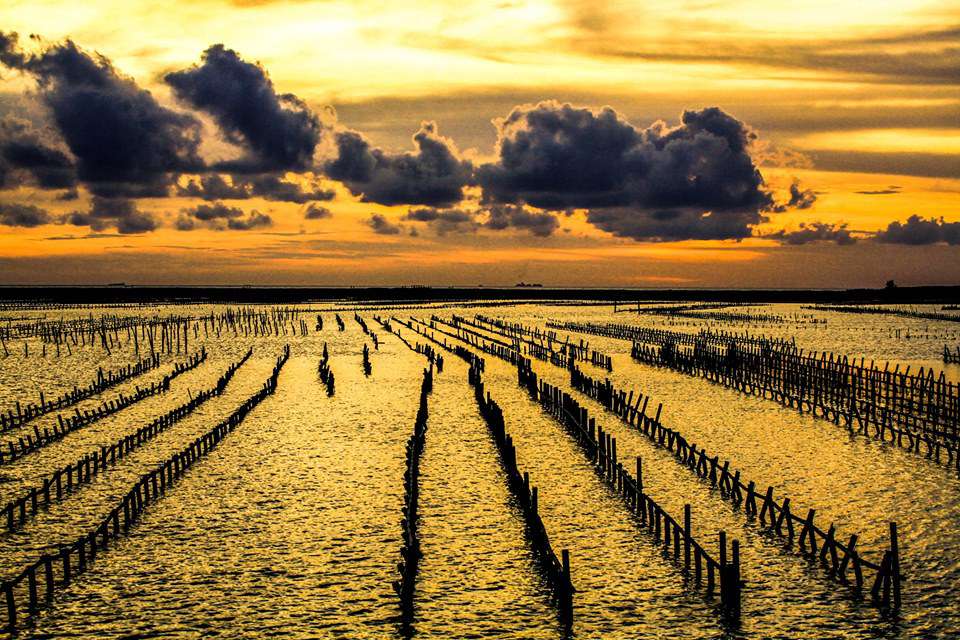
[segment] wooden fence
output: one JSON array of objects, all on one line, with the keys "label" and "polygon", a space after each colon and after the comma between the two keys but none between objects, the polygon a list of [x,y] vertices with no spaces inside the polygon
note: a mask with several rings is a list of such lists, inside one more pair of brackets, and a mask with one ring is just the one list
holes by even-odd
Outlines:
[{"label": "wooden fence", "polygon": [[148,507],[159,499],[198,461],[205,457],[230,433],[237,428],[256,406],[275,391],[280,372],[289,357],[288,345],[263,387],[214,428],[193,440],[187,447],[142,476],[102,521],[93,529],[73,542],[61,545],[57,554],[44,554],[11,579],[0,582],[0,597],[5,603],[6,619],[0,629],[12,634],[17,630],[21,615],[31,619],[39,614],[41,605],[52,603],[57,588],[65,588],[77,577],[89,570],[99,555],[109,550],[117,538],[127,534]]}]

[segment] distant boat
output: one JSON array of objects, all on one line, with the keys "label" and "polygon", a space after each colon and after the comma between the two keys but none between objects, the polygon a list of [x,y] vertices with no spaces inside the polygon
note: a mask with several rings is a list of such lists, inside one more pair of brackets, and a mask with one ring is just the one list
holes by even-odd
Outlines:
[{"label": "distant boat", "polygon": [[526,283],[521,281],[515,285],[515,287],[534,288],[544,286],[540,283]]}]

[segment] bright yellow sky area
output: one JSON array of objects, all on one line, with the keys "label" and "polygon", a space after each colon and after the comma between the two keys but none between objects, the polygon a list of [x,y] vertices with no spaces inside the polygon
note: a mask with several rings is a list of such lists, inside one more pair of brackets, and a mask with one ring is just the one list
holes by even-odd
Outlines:
[{"label": "bright yellow sky area", "polygon": [[[811,206],[773,214],[745,240],[656,243],[617,238],[589,223],[582,211],[559,216],[560,227],[549,237],[536,237],[521,229],[442,234],[402,219],[409,207],[364,204],[333,180],[323,182],[338,194],[327,206],[333,217],[306,221],[301,205],[253,199],[232,204],[270,214],[275,224],[267,230],[182,232],[172,227],[180,211],[197,203],[185,198],[142,198],[136,205],[163,222],[153,233],[91,237],[89,228],[54,224],[30,228],[0,226],[0,282],[191,282],[299,284],[511,284],[519,279],[561,285],[690,286],[875,286],[890,278],[913,283],[960,283],[960,247],[943,243],[925,248],[875,242],[871,234],[911,215],[960,222],[960,2],[950,0],[849,2],[802,0],[788,2],[675,0],[435,1],[233,1],[7,0],[0,8],[2,30],[18,32],[26,49],[37,48],[25,36],[38,33],[46,43],[70,38],[85,49],[101,53],[165,105],[179,108],[161,76],[196,63],[206,47],[219,42],[264,65],[278,91],[296,94],[318,112],[333,105],[342,126],[355,128],[389,151],[406,150],[421,120],[432,120],[473,160],[493,159],[496,132],[490,120],[505,116],[514,105],[552,98],[594,108],[609,104],[640,129],[660,118],[675,126],[682,109],[719,106],[760,132],[755,158],[778,201],[786,201],[792,180],[817,195]],[[846,226],[859,241],[850,247],[815,241],[796,245],[758,236],[798,230],[814,222]],[[0,203],[35,204],[57,215],[86,207],[88,193],[73,202],[56,201],[50,194],[28,187],[0,191]],[[0,70],[0,119],[35,86],[30,78]],[[402,226],[401,234],[374,234],[368,222],[374,212]],[[209,119],[204,153],[223,147]]]}]

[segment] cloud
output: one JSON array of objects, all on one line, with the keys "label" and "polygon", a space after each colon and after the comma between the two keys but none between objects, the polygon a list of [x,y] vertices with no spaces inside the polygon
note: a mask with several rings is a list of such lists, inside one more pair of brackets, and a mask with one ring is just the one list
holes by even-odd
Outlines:
[{"label": "cloud", "polygon": [[824,78],[826,72],[834,72],[837,80],[848,81],[853,77],[863,81],[939,85],[955,85],[960,83],[960,49],[955,44],[960,36],[960,27],[952,25],[920,31],[909,30],[869,37],[838,39],[797,39],[772,42],[768,40],[711,40],[686,38],[678,42],[636,47],[636,43],[654,43],[648,39],[618,39],[603,35],[591,35],[566,41],[567,46],[597,56],[660,62],[753,65],[774,68],[816,71]]},{"label": "cloud", "polygon": [[854,193],[862,195],[893,195],[901,193],[901,187],[895,185],[891,185],[885,189],[855,191]]},{"label": "cloud", "polygon": [[188,180],[185,185],[177,185],[177,195],[181,196],[201,198],[210,201],[237,199],[246,199],[258,197],[273,201],[291,202],[301,204],[313,201],[331,201],[336,195],[333,190],[323,188],[312,181],[307,189],[300,184],[286,180],[276,174],[265,174],[244,177],[233,175],[229,182],[220,174],[210,174]]},{"label": "cloud", "polygon": [[25,120],[8,117],[0,121],[0,188],[17,187],[22,183],[21,174],[31,177],[35,184],[44,189],[73,189],[76,185],[76,171],[72,159],[62,150],[42,138],[41,133],[33,129],[31,123]]},{"label": "cloud", "polygon": [[371,202],[387,205],[421,205],[444,207],[458,203],[463,197],[463,188],[469,183],[472,172],[471,162],[460,158],[458,150],[451,140],[439,135],[435,122],[424,122],[413,138],[417,152],[393,154],[372,146],[361,134],[347,129],[336,134],[337,157],[325,163],[324,170],[330,178],[341,181],[364,202]]},{"label": "cloud", "polygon": [[312,201],[329,201],[335,197],[335,191],[328,189],[324,189],[315,184],[310,185],[309,190],[304,190],[302,186],[293,182],[282,180],[278,175],[262,175],[251,179],[249,183],[251,193],[255,196],[262,197],[268,200],[298,203],[302,204]]},{"label": "cloud", "polygon": [[90,204],[90,208],[85,212],[75,211],[61,218],[59,223],[77,226],[88,226],[94,231],[100,232],[110,228],[116,228],[120,234],[134,234],[154,231],[158,226],[157,221],[148,213],[138,210],[134,201],[124,198],[107,198],[99,196],[94,196]]},{"label": "cloud", "polygon": [[237,163],[223,163],[238,169],[258,171],[301,169],[311,166],[314,150],[320,139],[323,127],[319,119],[302,100],[291,94],[277,94],[271,81],[262,66],[245,61],[234,51],[217,43],[202,53],[200,65],[167,74],[164,78],[178,98],[196,108],[211,114],[223,132],[227,140],[248,150],[252,156]]},{"label": "cloud", "polygon": [[875,239],[881,243],[919,246],[943,243],[950,245],[960,245],[960,222],[946,222],[942,217],[938,219],[934,218],[926,219],[916,215],[912,215],[903,223],[896,221],[889,223],[887,227],[876,234]]},{"label": "cloud", "polygon": [[0,225],[15,227],[24,227],[31,228],[51,223],[52,219],[49,213],[45,210],[36,206],[16,203],[0,203]]},{"label": "cloud", "polygon": [[402,230],[400,226],[392,222],[382,215],[380,214],[372,214],[367,223],[370,228],[377,234],[384,235],[398,235]]},{"label": "cloud", "polygon": [[813,190],[801,188],[799,181],[794,180],[789,189],[790,197],[786,207],[801,210],[810,208],[817,201],[817,195]]},{"label": "cloud", "polygon": [[76,160],[78,177],[97,195],[107,197],[157,197],[166,195],[172,172],[198,169],[203,164],[198,155],[200,124],[194,117],[162,107],[151,93],[138,87],[132,79],[120,75],[106,58],[98,54],[88,54],[69,40],[48,47],[37,55],[27,55],[15,50],[16,34],[10,34],[0,41],[0,59],[4,64],[31,74],[37,81],[40,98],[50,110],[53,121]]},{"label": "cloud", "polygon": [[511,227],[525,229],[535,236],[543,237],[550,236],[559,226],[559,221],[555,215],[547,212],[539,211],[532,211],[522,206],[510,205],[496,205],[488,208],[489,217],[484,226],[491,229],[500,230]]},{"label": "cloud", "polygon": [[326,207],[313,203],[308,203],[304,209],[304,218],[311,220],[330,218],[332,217],[331,211]]},{"label": "cloud", "polygon": [[478,167],[477,176],[485,203],[526,204],[545,210],[589,209],[588,221],[605,231],[639,240],[744,238],[750,236],[752,226],[764,221],[761,212],[773,206],[773,200],[747,149],[756,136],[746,125],[718,108],[684,112],[677,128],[658,121],[646,129],[637,129],[608,106],[598,111],[551,101],[516,107],[505,119],[499,120],[498,161]]},{"label": "cloud", "polygon": [[177,196],[200,198],[211,201],[226,199],[246,199],[250,197],[250,191],[247,185],[233,181],[229,182],[221,175],[214,173],[190,180],[184,185],[177,185]]},{"label": "cloud", "polygon": [[182,231],[190,231],[202,227],[217,230],[248,230],[273,226],[273,221],[270,216],[254,210],[246,214],[242,209],[226,205],[220,202],[215,202],[211,204],[201,204],[191,208],[183,209],[174,224],[176,229]]},{"label": "cloud", "polygon": [[838,245],[845,246],[856,244],[856,239],[852,236],[845,223],[841,224],[832,224],[820,222],[811,223],[801,223],[798,230],[790,231],[782,230],[769,234],[765,237],[777,240],[784,244],[793,245],[803,245],[818,242],[834,242]]},{"label": "cloud", "polygon": [[458,208],[440,209],[431,207],[411,208],[404,217],[408,220],[427,223],[440,237],[449,233],[471,233],[476,231],[480,225],[478,221],[476,212]]}]

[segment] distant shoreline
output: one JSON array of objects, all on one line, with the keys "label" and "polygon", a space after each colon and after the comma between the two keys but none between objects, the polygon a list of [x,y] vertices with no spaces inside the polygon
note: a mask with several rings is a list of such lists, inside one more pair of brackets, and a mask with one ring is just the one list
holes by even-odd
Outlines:
[{"label": "distant shoreline", "polygon": [[940,304],[960,302],[960,286],[924,286],[887,289],[646,289],[612,288],[492,287],[284,287],[242,286],[107,286],[0,286],[0,301],[11,302],[24,301],[59,304],[91,304],[177,302],[242,303],[287,304],[334,300],[400,302],[404,303],[491,300],[514,301],[554,301],[577,300],[627,303],[639,301],[680,301],[834,303]]}]

